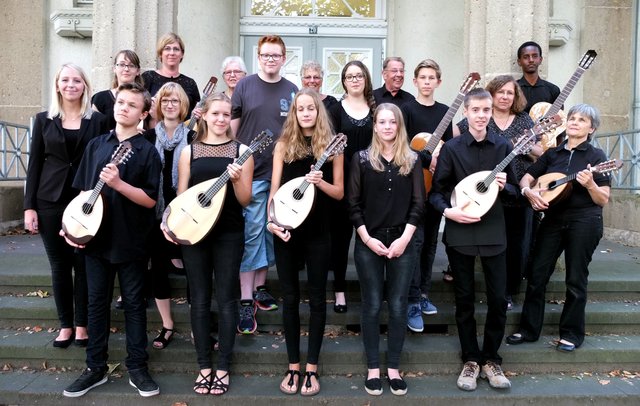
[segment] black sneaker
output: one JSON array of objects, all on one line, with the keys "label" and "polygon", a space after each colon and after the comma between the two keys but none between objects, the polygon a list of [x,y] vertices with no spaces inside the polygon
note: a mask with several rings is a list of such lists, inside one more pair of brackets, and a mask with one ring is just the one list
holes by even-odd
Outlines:
[{"label": "black sneaker", "polygon": [[277,301],[273,297],[267,290],[265,284],[260,286],[256,287],[256,291],[253,294],[254,301],[256,305],[260,310],[269,311],[278,309]]},{"label": "black sneaker", "polygon": [[130,379],[129,380],[130,385],[136,388],[141,396],[146,397],[157,395],[160,393],[159,387],[155,381],[151,378],[147,369],[145,368],[135,370],[130,370],[129,375]]},{"label": "black sneaker", "polygon": [[107,382],[108,378],[105,369],[97,369],[93,370],[90,368],[86,368],[78,379],[77,379],[62,392],[65,397],[78,397],[82,396],[92,389]]},{"label": "black sneaker", "polygon": [[256,331],[257,327],[257,323],[255,317],[256,307],[253,301],[249,300],[243,300],[240,302],[239,317],[239,321],[237,327],[238,332],[242,334],[252,334]]}]

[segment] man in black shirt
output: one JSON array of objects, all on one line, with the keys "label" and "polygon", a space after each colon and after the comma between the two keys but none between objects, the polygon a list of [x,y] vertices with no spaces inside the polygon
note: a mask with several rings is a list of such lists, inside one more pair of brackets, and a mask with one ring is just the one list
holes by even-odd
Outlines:
[{"label": "man in black shirt", "polygon": [[[450,205],[452,192],[457,184],[468,176],[480,171],[490,171],[497,167],[512,150],[511,143],[494,133],[486,131],[492,112],[492,99],[490,93],[483,89],[474,89],[467,94],[464,101],[464,114],[469,123],[469,130],[445,143],[440,153],[429,200],[437,211],[441,212],[446,219],[443,241],[454,277],[456,320],[462,352],[462,359],[465,364],[457,382],[458,387],[463,390],[471,391],[476,389],[476,380],[482,368],[482,375],[488,379],[491,386],[497,388],[510,388],[510,382],[504,375],[500,366],[502,360],[498,353],[505,327],[507,302],[505,298],[506,286],[506,241],[505,224],[501,198],[518,199],[516,175],[508,165],[505,172],[497,173],[495,178],[500,194],[487,213],[480,217],[468,214],[464,210],[466,206]],[[482,351],[478,345],[475,315],[475,284],[474,277],[475,259],[480,256],[484,272],[488,310],[485,325]]]},{"label": "man in black shirt", "polygon": [[[147,116],[151,103],[151,96],[140,84],[132,83],[119,86],[113,113],[117,124],[115,130],[93,139],[87,146],[73,184],[78,190],[91,190],[100,179],[105,185],[101,193],[109,209],[105,214],[97,235],[84,246],[79,246],[67,240],[70,245],[85,249],[88,292],[88,331],[89,339],[86,351],[86,368],[78,379],[64,390],[63,395],[69,397],[80,397],[93,388],[107,382],[108,345],[110,324],[110,304],[113,292],[114,277],[117,272],[125,313],[125,326],[127,350],[126,364],[129,374],[129,383],[136,388],[143,397],[159,395],[160,389],[148,373],[147,361],[146,306],[144,302],[144,275],[147,266],[148,250],[147,242],[155,220],[155,206],[158,195],[162,163],[154,145],[148,142],[137,130],[137,124]],[[124,141],[130,141],[133,153],[124,165],[117,166],[110,162],[113,151]]]},{"label": "man in black shirt", "polygon": [[400,107],[406,102],[414,99],[414,96],[402,89],[404,78],[405,70],[404,68],[405,64],[403,59],[399,57],[387,57],[383,63],[383,75],[384,85],[373,92],[376,105],[379,105],[383,103],[391,103]]},{"label": "man in black shirt", "polygon": [[541,46],[533,41],[523,43],[518,49],[517,54],[517,64],[522,68],[523,76],[518,81],[527,101],[527,105],[524,110],[528,113],[533,105],[539,102],[553,103],[560,93],[560,89],[552,83],[544,80],[539,77],[539,67],[543,60]]}]

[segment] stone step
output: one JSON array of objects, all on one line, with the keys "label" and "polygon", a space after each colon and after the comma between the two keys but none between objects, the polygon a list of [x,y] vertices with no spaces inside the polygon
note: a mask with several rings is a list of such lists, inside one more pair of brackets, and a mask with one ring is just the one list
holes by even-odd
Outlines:
[{"label": "stone step", "polygon": [[[640,335],[603,335],[589,335],[582,346],[572,354],[558,353],[553,343],[557,336],[542,336],[539,341],[515,346],[503,344],[500,350],[505,370],[516,373],[546,373],[607,372],[619,369],[634,371],[640,367]],[[39,332],[21,330],[1,329],[0,334],[0,358],[3,364],[10,364],[16,370],[25,366],[37,368],[82,368],[85,361],[85,352],[83,348],[72,346],[66,349],[53,348],[52,343],[57,334],[43,330]],[[432,374],[456,374],[461,367],[459,341],[457,335],[438,335],[408,334],[406,338],[400,366],[404,371]],[[256,373],[280,375],[287,365],[286,345],[283,336],[278,334],[237,335],[234,350],[232,370],[234,374]],[[361,337],[356,334],[326,335],[323,343],[320,361],[320,374],[359,374],[367,370]],[[149,367],[155,371],[193,371],[197,370],[196,353],[188,333],[180,332],[165,350],[157,350],[149,347]],[[113,364],[122,363],[126,356],[124,333],[118,331],[110,337],[109,359]],[[306,360],[307,337],[303,336],[301,342],[301,357]],[[386,349],[386,334],[379,339],[383,362]],[[155,332],[149,335],[149,342],[155,336]]]},{"label": "stone step", "polygon": [[219,397],[197,395],[191,390],[196,373],[155,373],[153,376],[160,386],[161,394],[151,398],[143,398],[129,385],[126,373],[112,375],[107,383],[94,389],[84,396],[73,400],[62,397],[62,390],[79,376],[79,372],[43,372],[17,371],[2,374],[0,382],[0,398],[7,404],[85,405],[108,406],[129,404],[152,405],[169,405],[183,402],[191,406],[200,405],[231,405],[269,404],[286,406],[301,405],[375,405],[399,403],[409,406],[422,406],[426,404],[436,406],[466,405],[495,406],[522,404],[553,405],[579,405],[590,404],[619,406],[626,405],[637,405],[640,378],[612,377],[606,375],[566,375],[562,374],[524,375],[510,377],[512,388],[508,390],[497,390],[490,388],[486,381],[479,379],[477,391],[466,392],[456,389],[456,375],[406,377],[408,394],[400,398],[391,394],[387,384],[383,383],[384,393],[379,397],[369,396],[364,390],[364,377],[360,375],[347,376],[321,375],[321,393],[315,397],[303,399],[300,395],[286,396],[279,391],[280,375],[235,375],[231,377],[229,393]]},{"label": "stone step", "polygon": [[[586,324],[587,332],[597,334],[606,333],[629,334],[640,334],[640,300],[633,302],[589,302],[586,309]],[[0,327],[11,327],[15,328],[37,325],[44,328],[55,328],[59,326],[54,300],[50,297],[45,298],[33,297],[0,296]],[[455,307],[452,303],[436,303],[438,310],[437,315],[423,315],[425,326],[425,333],[456,334]],[[350,303],[348,313],[338,314],[333,311],[333,303],[327,303],[327,325],[355,331],[359,330],[361,308],[359,303]],[[278,331],[282,330],[282,313],[280,309],[273,311],[258,311],[256,317],[260,331],[265,332]],[[545,323],[543,327],[543,334],[556,334],[563,305],[556,303],[548,303],[545,308]],[[185,303],[180,304],[172,303],[172,312],[176,328],[183,331],[190,331],[189,306]],[[507,312],[506,332],[516,331],[519,323],[521,304],[515,303],[513,310]],[[151,303],[147,311],[148,323],[149,328],[162,326],[159,314],[155,308],[155,304]],[[487,309],[485,303],[478,303],[476,318],[478,325],[478,332],[482,335]],[[112,309],[111,325],[120,328],[124,327],[124,310]],[[302,303],[300,307],[302,326],[308,325],[309,319],[308,305]],[[381,325],[386,327],[387,317],[386,306],[381,313]],[[217,307],[214,302],[212,309],[215,317]]]}]

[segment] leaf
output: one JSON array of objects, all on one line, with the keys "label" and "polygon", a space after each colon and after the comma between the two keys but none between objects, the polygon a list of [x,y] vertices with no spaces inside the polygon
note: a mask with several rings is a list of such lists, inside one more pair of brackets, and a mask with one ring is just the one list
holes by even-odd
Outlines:
[{"label": "leaf", "polygon": [[109,375],[113,373],[120,365],[120,363],[112,363],[114,364],[109,363],[107,364],[108,368],[107,375]]},{"label": "leaf", "polygon": [[610,382],[610,380],[599,380],[599,383],[602,385],[608,385]]},{"label": "leaf", "polygon": [[40,332],[44,329],[40,326],[34,326],[33,329],[34,332]]},{"label": "leaf", "polygon": [[185,402],[175,402],[171,405],[174,406],[187,406],[189,405]]}]

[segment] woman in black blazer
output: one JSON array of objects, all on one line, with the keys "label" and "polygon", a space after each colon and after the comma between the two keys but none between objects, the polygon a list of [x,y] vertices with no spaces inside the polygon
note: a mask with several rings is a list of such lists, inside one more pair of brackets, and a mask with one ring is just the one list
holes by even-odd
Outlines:
[{"label": "woman in black blazer", "polygon": [[37,114],[31,136],[31,144],[24,202],[24,216],[25,228],[33,234],[41,234],[52,272],[52,284],[60,325],[60,331],[52,346],[66,349],[74,340],[77,345],[86,346],[88,340],[87,331],[87,286],[83,255],[68,245],[58,234],[61,228],[62,214],[67,205],[78,193],[71,185],[86,145],[92,138],[102,134],[106,121],[104,115],[91,109],[91,90],[86,74],[79,66],[69,63],[61,66],[55,77],[49,110]]}]

